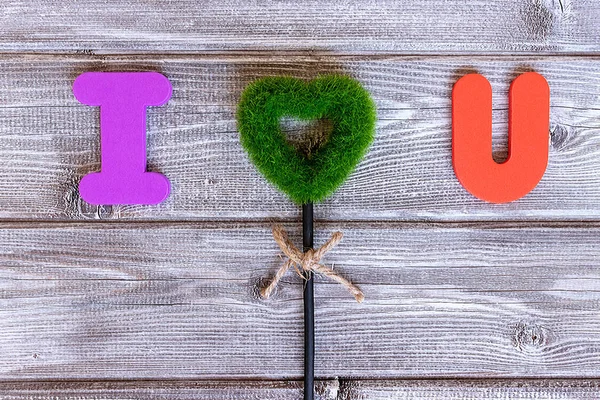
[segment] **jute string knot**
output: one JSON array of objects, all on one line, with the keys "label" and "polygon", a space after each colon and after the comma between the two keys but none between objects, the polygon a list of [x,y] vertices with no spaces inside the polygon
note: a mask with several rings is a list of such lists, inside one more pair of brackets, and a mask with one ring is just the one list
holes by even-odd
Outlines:
[{"label": "jute string knot", "polygon": [[321,258],[329,251],[335,247],[341,240],[344,235],[340,232],[335,232],[325,244],[316,250],[313,249],[303,252],[296,248],[289,239],[287,234],[281,225],[274,225],[272,229],[274,239],[282,251],[288,258],[276,273],[269,285],[264,288],[260,291],[262,297],[269,298],[272,293],[279,282],[289,269],[293,266],[298,275],[306,280],[305,272],[311,271],[325,276],[345,286],[353,295],[357,302],[361,303],[365,299],[362,291],[348,280],[341,276],[331,268],[320,263]]}]

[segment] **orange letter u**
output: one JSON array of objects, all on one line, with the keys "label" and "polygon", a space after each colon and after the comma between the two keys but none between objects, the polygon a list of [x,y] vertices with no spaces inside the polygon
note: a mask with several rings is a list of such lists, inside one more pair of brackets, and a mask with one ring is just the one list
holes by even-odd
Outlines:
[{"label": "orange letter u", "polygon": [[528,72],[517,77],[511,85],[509,93],[508,159],[502,163],[494,162],[492,155],[492,89],[487,79],[480,74],[469,74],[458,80],[454,86],[452,96],[452,154],[454,171],[459,181],[468,191],[479,199],[494,203],[505,203],[521,198],[535,188],[545,172],[548,161],[549,123],[549,111],[550,93],[548,83],[542,75],[534,72]]}]

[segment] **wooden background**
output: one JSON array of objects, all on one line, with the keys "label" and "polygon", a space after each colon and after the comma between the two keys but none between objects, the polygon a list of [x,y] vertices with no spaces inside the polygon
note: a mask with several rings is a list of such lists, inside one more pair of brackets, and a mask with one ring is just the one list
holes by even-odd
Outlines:
[{"label": "wooden background", "polygon": [[[316,244],[322,243],[333,230],[342,229],[346,238],[325,260],[364,289],[366,301],[359,306],[342,287],[319,278],[316,287],[316,372],[320,399],[591,399],[600,397],[600,154],[600,6],[597,0],[339,0],[334,2],[275,0],[19,0],[0,4],[0,399],[300,399],[302,390],[302,281],[290,274],[268,302],[257,297],[257,289],[281,265],[280,253],[270,236],[270,223],[282,221],[300,243],[300,211],[259,176],[240,147],[235,121],[236,104],[245,85],[261,76],[287,74],[307,78],[334,71],[357,77],[373,95],[378,108],[377,138],[370,153],[335,197],[316,208]],[[507,87],[519,73],[535,70],[547,77],[551,90],[550,166],[537,188],[523,199],[504,205],[489,205],[474,198],[458,184],[451,167],[451,88],[459,77],[474,70],[487,75],[494,89],[494,151],[498,161],[506,157]],[[172,196],[160,206],[91,207],[80,199],[76,186],[83,175],[99,169],[99,110],[77,103],[70,88],[77,74],[94,70],[152,70],[164,73],[173,83],[174,94],[168,105],[148,111],[148,169],[165,173],[173,184]]]}]

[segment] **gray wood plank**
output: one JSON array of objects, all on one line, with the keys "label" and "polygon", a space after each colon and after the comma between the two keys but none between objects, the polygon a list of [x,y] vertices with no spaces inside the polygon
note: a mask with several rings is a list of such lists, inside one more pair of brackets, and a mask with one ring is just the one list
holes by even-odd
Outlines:
[{"label": "gray wood plank", "polygon": [[[531,58],[393,57],[381,59],[353,57],[266,57],[90,57],[0,56],[0,219],[51,219],[237,220],[298,217],[299,209],[265,182],[249,162],[239,143],[234,112],[244,85],[260,76],[282,74],[309,77],[328,72],[345,72],[357,77],[373,94],[379,110],[377,138],[368,156],[336,195],[315,209],[320,220],[467,220],[598,219],[600,207],[600,58]],[[506,205],[491,205],[474,198],[459,185],[451,165],[451,89],[454,82],[468,71],[477,70],[489,77],[494,88],[494,150],[501,157],[506,151],[508,84],[517,74],[533,68],[548,77],[552,93],[550,161],[545,177],[535,190],[522,199]],[[168,105],[149,110],[148,168],[166,173],[173,185],[172,196],[159,207],[135,206],[92,207],[78,197],[77,184],[84,174],[99,169],[99,110],[78,103],[72,95],[71,84],[79,73],[90,70],[149,70],[163,71],[174,84],[174,95]]]},{"label": "gray wood plank", "polygon": [[347,381],[343,383],[338,400],[353,400],[358,399],[381,400],[387,399],[420,400],[482,400],[486,399],[509,400],[549,400],[584,400],[600,398],[600,384],[599,380],[583,379],[557,380],[514,380],[437,380]]},{"label": "gray wood plank", "polygon": [[[106,223],[30,224],[0,225],[0,375],[0,379],[38,380],[171,379],[302,379],[302,280],[293,274],[286,276],[271,300],[258,299],[257,290],[283,262],[266,224],[120,224]],[[599,225],[465,224],[422,225],[353,223],[340,225],[317,223],[316,244],[322,243],[334,228],[345,231],[345,239],[324,261],[362,287],[367,299],[359,305],[345,289],[319,277],[316,286],[316,373],[319,378],[492,377],[597,377],[600,366],[600,276]],[[300,243],[300,224],[287,226],[296,242]]]},{"label": "gray wood plank", "polygon": [[[480,400],[487,399],[512,400],[523,399],[585,400],[600,397],[600,385],[598,380],[590,379],[574,379],[552,380],[529,379],[492,380],[343,380],[339,389],[337,380],[317,382],[316,398],[320,400],[356,400],[360,399],[379,400],[387,399],[428,400]],[[96,382],[84,381],[82,382],[0,382],[0,392],[5,400],[61,400],[74,399],[115,400],[154,399],[169,400],[173,399],[182,400],[211,400],[230,399],[234,400],[259,399],[295,400],[301,398],[302,384],[296,381],[129,381]]]},{"label": "gray wood plank", "polygon": [[89,0],[18,0],[4,3],[0,16],[0,52],[75,52],[91,54],[112,53],[185,52],[276,50],[309,51],[347,53],[510,53],[597,53],[600,49],[598,42],[600,9],[595,0],[476,0],[460,1],[426,0],[403,2],[393,0],[326,2],[315,0],[281,0],[277,1],[219,0],[200,1],[186,0],[155,1]]},{"label": "gray wood plank", "polygon": [[[87,382],[0,382],[0,392],[4,400],[17,400],[21,399],[36,400],[70,400],[74,399],[113,400],[234,400],[296,400],[302,397],[302,383],[295,381],[162,381],[158,382],[146,381],[139,381]],[[315,399],[320,400],[337,400],[338,388],[338,381],[316,381]]]}]

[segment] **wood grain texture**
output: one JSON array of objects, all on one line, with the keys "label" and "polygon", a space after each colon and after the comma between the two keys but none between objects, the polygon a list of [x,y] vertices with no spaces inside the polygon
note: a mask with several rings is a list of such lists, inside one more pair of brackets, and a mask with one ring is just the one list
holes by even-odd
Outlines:
[{"label": "wood grain texture", "polygon": [[598,41],[600,11],[595,0],[477,0],[459,1],[427,0],[404,2],[392,0],[369,1],[351,0],[328,2],[313,0],[280,0],[276,1],[216,0],[201,1],[187,0],[154,1],[114,0],[20,0],[5,3],[0,14],[0,51],[9,52],[150,53],[204,53],[210,51],[306,51],[346,53],[495,53],[597,53],[600,49]]},{"label": "wood grain texture", "polygon": [[[110,223],[22,224],[1,226],[0,232],[0,379],[36,380],[173,379],[302,379],[302,279],[290,273],[278,287],[275,296],[266,301],[257,298],[257,289],[283,262],[265,224],[116,224]],[[316,224],[316,245],[322,243],[334,228],[345,231],[345,240],[324,260],[360,286],[367,297],[361,305],[341,286],[319,278],[316,285],[316,374],[319,378],[492,377],[597,377],[600,366],[600,271],[600,252],[597,247],[600,225],[574,226],[482,225]],[[300,244],[300,225],[288,226],[295,241]]]},{"label": "wood grain texture", "polygon": [[[600,396],[600,381],[592,379],[542,380],[538,379],[490,380],[384,380],[380,381],[364,380],[321,381],[317,383],[316,394],[318,400],[382,400],[386,399],[427,400],[482,400],[486,399],[511,400],[589,400]],[[121,381],[99,382],[82,381],[77,382],[0,382],[0,392],[4,400],[70,400],[75,398],[81,400],[225,400],[248,400],[252,399],[275,400],[295,400],[301,398],[302,384],[296,381],[145,381]]]},{"label": "wood grain texture", "polygon": [[516,380],[402,380],[384,381],[348,381],[343,383],[338,400],[395,400],[399,399],[408,400],[485,400],[489,399],[506,400],[586,400],[600,397],[600,382],[596,380],[585,379],[557,380]]},{"label": "wood grain texture", "polygon": [[[84,382],[0,382],[0,393],[3,400],[70,400],[74,399],[83,400],[221,400],[296,400],[302,397],[302,383],[295,381],[165,381],[158,382],[146,381]],[[315,400],[337,400],[339,382],[334,380],[316,382]]]},{"label": "wood grain texture", "polygon": [[[348,57],[166,57],[153,59],[146,57],[68,57],[14,56],[0,58],[0,219],[64,219],[229,220],[297,218],[300,210],[263,180],[248,160],[239,143],[235,120],[236,104],[245,85],[262,75],[289,74],[306,78],[329,72],[347,73],[359,79],[373,95],[378,107],[377,137],[370,153],[336,195],[315,209],[320,220],[467,220],[598,219],[600,208],[600,58],[529,58],[393,57],[380,59]],[[457,78],[475,69],[489,77],[494,88],[494,150],[500,160],[506,154],[507,92],[510,81],[521,72],[533,69],[545,75],[551,86],[550,164],[539,186],[523,199],[504,205],[489,205],[475,198],[461,187],[454,175],[451,163],[451,89]],[[159,70],[173,82],[174,96],[167,106],[150,109],[148,120],[148,145],[149,169],[166,173],[174,186],[170,198],[160,206],[93,207],[80,200],[76,186],[83,175],[99,169],[99,110],[78,103],[72,95],[71,84],[79,73],[90,70]]]},{"label": "wood grain texture", "polygon": [[[378,135],[371,152],[335,197],[317,207],[317,245],[337,228],[347,235],[325,261],[363,288],[367,300],[358,306],[342,286],[317,278],[317,392],[319,400],[390,399],[600,399],[600,272],[600,121],[600,9],[597,0],[421,0],[417,1],[217,0],[132,1],[128,0],[16,0],[0,5],[0,398],[17,400],[124,399],[298,399],[302,392],[302,279],[290,273],[270,300],[258,299],[257,290],[283,261],[269,233],[269,220],[298,220],[300,212],[257,174],[240,147],[235,124],[235,106],[245,85],[259,77],[283,73],[308,79],[322,73],[346,73],[359,79],[373,95],[379,109]],[[540,185],[524,199],[505,205],[488,205],[470,196],[457,182],[451,168],[450,115],[451,86],[464,74],[476,71],[488,76],[494,89],[494,155],[498,161],[506,157],[507,91],[511,79],[530,69],[546,75],[551,87],[550,165]],[[99,169],[99,110],[77,104],[70,89],[77,74],[91,70],[152,70],[164,73],[175,86],[169,105],[148,111],[148,169],[165,173],[174,185],[170,199],[157,207],[118,206],[94,208],[80,199],[76,186],[83,175]],[[294,240],[300,244],[300,224],[288,224]]]}]

